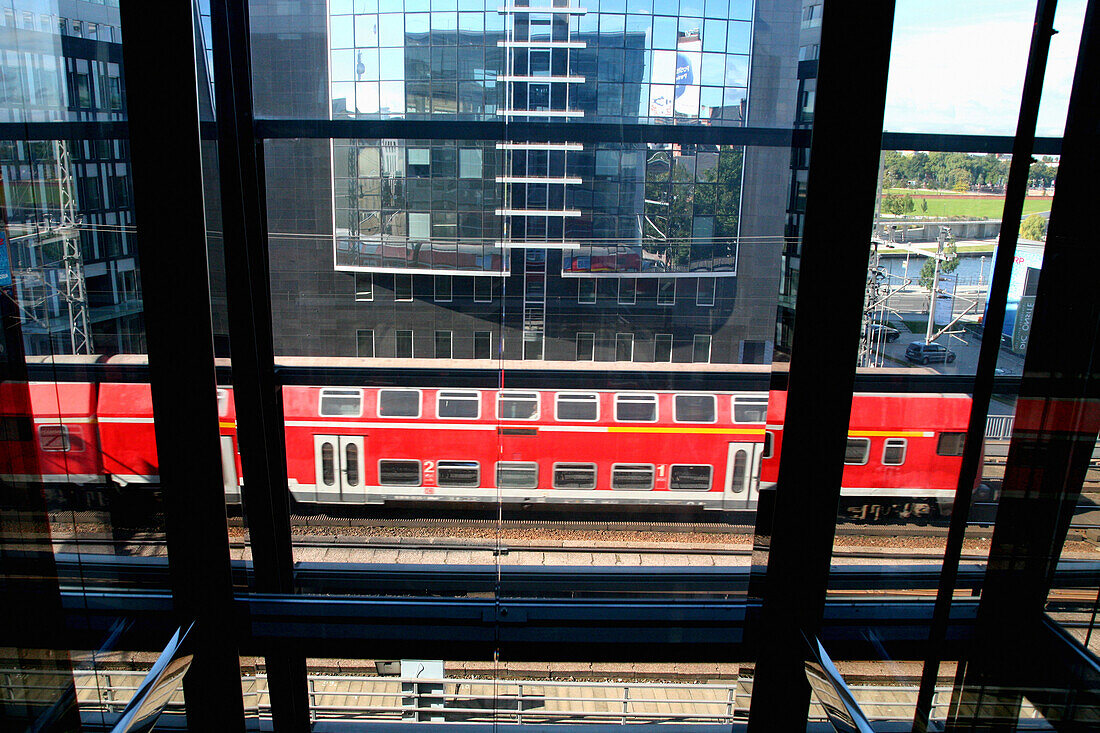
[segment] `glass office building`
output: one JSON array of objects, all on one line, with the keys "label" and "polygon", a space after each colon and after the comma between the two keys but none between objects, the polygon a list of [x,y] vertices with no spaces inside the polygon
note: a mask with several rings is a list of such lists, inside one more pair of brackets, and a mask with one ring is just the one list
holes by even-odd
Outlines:
[{"label": "glass office building", "polygon": [[1095,1],[821,3],[817,0],[501,0],[270,0],[145,3],[135,0],[11,0],[0,11],[0,232],[0,729],[108,731],[145,706],[169,729],[306,731],[577,726],[707,731],[948,730],[1090,730],[1097,721],[1100,488],[1095,227],[1091,219],[1100,125],[1100,22]]}]

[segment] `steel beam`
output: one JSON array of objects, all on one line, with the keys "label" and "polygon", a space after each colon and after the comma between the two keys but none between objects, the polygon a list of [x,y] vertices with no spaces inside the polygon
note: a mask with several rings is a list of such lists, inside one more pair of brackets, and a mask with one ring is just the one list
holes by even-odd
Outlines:
[{"label": "steel beam", "polygon": [[[768,547],[767,573],[764,579],[760,653],[755,672],[749,731],[794,730],[805,727],[811,693],[804,672],[804,638],[817,636],[824,606],[851,406],[878,172],[895,3],[887,2],[829,4],[823,19],[818,82],[794,331],[788,378],[784,438],[771,528],[758,526],[757,545]],[[836,183],[842,170],[845,183]],[[860,43],[851,42],[856,32]]]},{"label": "steel beam", "polygon": [[233,596],[218,427],[218,414],[209,292],[192,3],[163,2],[153,14],[142,0],[123,0],[120,13],[126,30],[124,44],[133,189],[160,477],[166,503],[166,529],[174,603],[180,622],[196,620],[195,661],[185,687],[188,700],[188,725],[195,730],[244,730],[239,659],[231,626]]}]

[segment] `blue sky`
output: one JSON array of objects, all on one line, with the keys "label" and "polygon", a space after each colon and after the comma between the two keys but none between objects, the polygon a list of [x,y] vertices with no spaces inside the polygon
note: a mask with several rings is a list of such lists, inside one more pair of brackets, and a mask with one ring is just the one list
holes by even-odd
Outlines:
[{"label": "blue sky", "polygon": [[[898,0],[897,4],[884,129],[899,132],[1014,134],[1036,3],[1017,0]],[[1085,0],[1060,0],[1054,27],[1060,32],[1053,37],[1038,126],[1038,135],[1062,135],[1085,6]]]}]

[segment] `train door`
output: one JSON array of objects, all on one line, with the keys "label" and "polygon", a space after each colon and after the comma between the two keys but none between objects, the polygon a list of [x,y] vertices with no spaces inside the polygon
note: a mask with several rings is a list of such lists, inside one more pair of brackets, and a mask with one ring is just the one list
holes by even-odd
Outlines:
[{"label": "train door", "polygon": [[730,509],[745,509],[754,507],[758,499],[760,470],[764,446],[762,443],[742,442],[730,442],[728,446],[725,486],[726,494],[725,508]]},{"label": "train door", "polygon": [[316,501],[323,502],[361,503],[367,498],[364,483],[364,438],[360,436],[345,436],[315,435]]}]

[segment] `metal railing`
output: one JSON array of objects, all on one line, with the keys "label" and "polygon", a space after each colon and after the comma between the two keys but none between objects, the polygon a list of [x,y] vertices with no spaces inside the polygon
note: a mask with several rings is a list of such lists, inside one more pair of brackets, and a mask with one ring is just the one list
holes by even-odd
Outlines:
[{"label": "metal railing", "polygon": [[[308,684],[311,720],[400,721],[415,713],[441,714],[446,722],[469,723],[505,722],[514,723],[627,724],[660,723],[726,724],[747,719],[752,689],[751,679],[714,684],[648,682],[628,683],[617,682],[448,678],[433,680],[370,676],[310,674]],[[123,711],[148,672],[139,670],[75,670],[74,675],[81,711],[118,715]],[[915,685],[853,685],[849,689],[870,720],[911,720],[919,690]],[[242,681],[248,709],[263,719],[271,716],[266,674],[243,677]],[[0,670],[0,699],[12,700],[36,686],[28,683],[27,676],[49,672]],[[442,695],[427,694],[422,697],[443,701],[442,709],[432,704],[402,705],[402,683],[443,683]],[[931,710],[933,720],[944,720],[950,707],[952,687],[943,685],[934,692]],[[164,713],[184,713],[182,691],[174,693]],[[815,701],[811,704],[809,720],[826,721],[824,709]],[[1023,717],[1038,717],[1038,713],[1026,705]],[[55,687],[41,684],[43,691]]]}]

